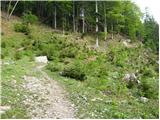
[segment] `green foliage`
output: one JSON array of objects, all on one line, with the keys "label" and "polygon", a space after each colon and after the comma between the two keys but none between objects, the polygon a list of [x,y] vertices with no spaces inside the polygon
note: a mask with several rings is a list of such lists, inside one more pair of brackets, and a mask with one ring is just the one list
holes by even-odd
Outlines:
[{"label": "green foliage", "polygon": [[81,64],[77,63],[75,64],[74,64],[70,66],[68,66],[65,68],[64,69],[62,73],[62,76],[69,77],[77,80],[84,81],[86,79],[86,75],[81,66]]},{"label": "green foliage", "polygon": [[27,11],[29,12],[23,13],[22,19],[24,24],[33,24],[38,22],[38,20],[37,16],[36,16],[31,13],[31,11]]},{"label": "green foliage", "polygon": [[52,72],[56,72],[60,70],[60,66],[57,66],[57,64],[51,63],[49,63],[46,68]]},{"label": "green foliage", "polygon": [[[5,113],[1,114],[1,118],[4,119],[9,119],[7,118],[14,119],[22,119],[20,118],[28,119],[29,117],[26,110],[26,106],[24,105],[23,101],[25,98],[25,96],[30,96],[31,94],[27,92],[21,87],[20,86],[22,86],[24,81],[23,82],[22,76],[27,75],[25,74],[32,70],[33,64],[34,63],[29,62],[28,59],[24,58],[20,60],[16,61],[14,61],[7,57],[7,58],[4,59],[3,62],[7,62],[11,64],[7,65],[8,64],[2,64],[2,68],[1,75],[2,73],[1,88],[1,105],[4,106],[11,106],[11,109],[7,110]],[[15,86],[19,86],[19,87],[15,87]]]},{"label": "green foliage", "polygon": [[30,30],[28,26],[28,25],[21,23],[16,23],[14,26],[14,30],[17,32],[21,32],[26,34],[26,35],[30,34]]},{"label": "green foliage", "polygon": [[50,44],[50,45],[43,43],[42,44],[41,42],[40,47],[37,51],[37,56],[42,55],[47,56],[48,60],[54,60],[58,58],[59,54],[59,52],[54,50],[56,49],[54,45],[55,44]]},{"label": "green foliage", "polygon": [[14,56],[15,60],[18,60],[22,58],[22,52],[16,52]]},{"label": "green foliage", "polygon": [[158,24],[154,19],[148,12],[146,9],[144,24],[144,42],[146,45],[147,46],[154,50],[154,51],[158,52],[159,48],[159,26]]},{"label": "green foliage", "polygon": [[68,47],[64,49],[63,49],[60,54],[60,57],[64,58],[67,57],[71,58],[75,58],[75,57],[77,54],[77,48],[73,47],[72,48]]},{"label": "green foliage", "polygon": [[6,48],[6,42],[4,41],[1,42],[1,47],[4,48]]},{"label": "green foliage", "polygon": [[[86,47],[90,41],[90,39],[88,39],[85,47],[82,41],[74,41],[77,36],[68,32],[68,35],[64,37],[60,34],[53,31],[40,26],[33,26],[36,28],[33,35],[35,39],[25,36],[21,34],[16,34],[12,35],[10,39],[7,37],[2,42],[2,58],[6,59],[8,57],[12,59],[12,56],[17,62],[21,61],[22,66],[21,70],[13,65],[11,69],[6,69],[5,72],[17,75],[20,80],[22,75],[19,75],[22,71],[27,70],[31,63],[31,61],[24,62],[23,60],[27,55],[30,58],[41,55],[47,55],[50,61],[46,68],[50,72],[54,79],[66,85],[66,89],[71,93],[70,95],[71,99],[75,104],[78,109],[77,114],[78,118],[95,118],[99,119],[112,118],[157,118],[159,117],[158,112],[158,69],[156,61],[158,60],[158,56],[152,52],[145,52],[149,49],[143,47],[143,45],[140,47],[138,46],[134,48],[125,48],[123,44],[115,40],[107,42],[107,51],[99,51],[99,49],[93,50],[88,50]],[[136,73],[137,78],[142,83],[139,85],[135,84],[129,89],[123,79],[124,75],[129,72]],[[145,104],[139,101],[139,97],[143,96],[149,98],[149,101],[145,103]],[[15,112],[11,112],[15,110],[16,114],[21,112],[25,109],[17,109],[17,108],[8,113],[10,118]],[[138,28],[135,29],[135,25],[132,25],[129,31],[134,35]],[[114,17],[114,26],[116,32],[120,32],[120,27],[115,28],[118,25]],[[15,94],[16,92],[11,91],[7,91],[7,89],[3,89],[3,94],[7,93],[11,93]],[[116,2],[110,1],[108,6],[113,5],[112,7],[115,7]],[[94,12],[91,7],[95,6],[93,1],[88,10]],[[117,19],[118,18],[119,10],[113,12]],[[123,29],[128,31],[129,25],[125,25]],[[26,47],[21,51],[16,51],[18,48]],[[128,20],[127,24],[133,23],[129,20]],[[2,38],[3,39],[7,35],[7,31],[6,33]],[[7,116],[3,114],[3,118],[7,118]],[[103,31],[100,36],[104,37]],[[7,73],[6,78],[10,79]],[[123,25],[123,21],[121,21],[120,25]],[[90,16],[94,22],[93,16]],[[108,27],[110,22],[108,18]],[[86,40],[86,36],[84,36],[84,40]],[[20,115],[18,115],[23,117],[23,113]],[[131,32],[133,26],[133,33]],[[11,95],[6,94],[7,97]],[[108,7],[107,9],[113,10]],[[98,7],[101,9],[104,7]],[[139,45],[138,41],[136,44]],[[60,23],[59,21],[56,22]],[[27,72],[23,73],[26,74]]]},{"label": "green foliage", "polygon": [[107,38],[107,33],[103,32],[99,32],[98,35],[99,39],[101,40],[105,40],[105,35]]},{"label": "green foliage", "polygon": [[3,34],[5,33],[1,31],[1,36],[5,35]]},{"label": "green foliage", "polygon": [[144,96],[148,98],[157,99],[158,97],[158,89],[157,80],[153,79],[155,78],[150,79],[146,78],[142,80],[141,89],[142,92]]}]

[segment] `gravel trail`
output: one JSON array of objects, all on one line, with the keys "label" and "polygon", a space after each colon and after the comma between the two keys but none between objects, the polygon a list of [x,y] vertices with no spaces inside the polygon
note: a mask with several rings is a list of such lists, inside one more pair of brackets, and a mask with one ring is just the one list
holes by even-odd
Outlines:
[{"label": "gravel trail", "polygon": [[44,66],[37,65],[39,66],[35,67],[33,71],[39,72],[41,75],[41,77],[40,78],[35,76],[28,76],[30,75],[23,76],[23,78],[25,81],[25,83],[23,85],[24,89],[25,89],[31,93],[31,95],[29,96],[25,96],[25,98],[23,102],[27,107],[26,108],[28,112],[28,115],[32,118],[52,118],[56,119],[69,118],[75,118],[75,109],[74,104],[71,103],[67,98],[67,93],[58,83],[58,82],[52,79],[43,71],[42,70],[42,69]]}]

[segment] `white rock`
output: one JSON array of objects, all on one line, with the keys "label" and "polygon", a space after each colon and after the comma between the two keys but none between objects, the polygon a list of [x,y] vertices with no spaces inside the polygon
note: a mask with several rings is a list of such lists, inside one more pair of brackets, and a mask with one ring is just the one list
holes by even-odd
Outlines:
[{"label": "white rock", "polygon": [[128,82],[130,81],[130,74],[125,74],[124,78],[123,79]]},{"label": "white rock", "polygon": [[137,82],[138,84],[142,84],[141,83],[138,79]]},{"label": "white rock", "polygon": [[126,39],[126,41],[130,43],[132,41],[130,39]]},{"label": "white rock", "polygon": [[35,57],[35,62],[40,63],[48,63],[48,61],[47,56],[37,56],[39,57]]},{"label": "white rock", "polygon": [[123,41],[123,44],[127,47],[128,47],[128,43],[125,41]]},{"label": "white rock", "polygon": [[148,98],[144,97],[140,97],[140,101],[145,103],[148,102]]},{"label": "white rock", "polygon": [[136,75],[133,73],[129,73],[125,74],[125,75],[123,79],[128,82],[131,81],[139,82],[137,80],[137,79]]},{"label": "white rock", "polygon": [[2,114],[6,112],[8,110],[12,108],[9,106],[0,106],[0,114]]}]

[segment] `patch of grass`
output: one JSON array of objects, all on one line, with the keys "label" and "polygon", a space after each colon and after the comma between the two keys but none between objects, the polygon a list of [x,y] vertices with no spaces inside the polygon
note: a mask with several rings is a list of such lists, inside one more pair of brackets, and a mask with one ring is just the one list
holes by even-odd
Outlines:
[{"label": "patch of grass", "polygon": [[22,76],[28,74],[33,66],[33,63],[28,61],[29,59],[25,57],[25,58],[22,59],[17,61],[14,61],[10,59],[6,58],[2,61],[2,79],[1,83],[2,87],[1,96],[1,105],[8,106],[9,106],[12,108],[3,114],[1,116],[2,119],[6,119],[13,118],[11,119],[25,118],[29,118],[29,115],[28,117],[27,112],[23,103],[21,102],[25,99],[24,96],[27,95],[31,94],[27,92],[21,87],[24,82],[24,78],[23,80]]}]

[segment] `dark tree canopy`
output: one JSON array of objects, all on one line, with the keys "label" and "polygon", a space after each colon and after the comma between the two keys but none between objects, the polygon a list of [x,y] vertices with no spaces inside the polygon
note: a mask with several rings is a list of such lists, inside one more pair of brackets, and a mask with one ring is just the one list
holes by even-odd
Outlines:
[{"label": "dark tree canopy", "polygon": [[[142,23],[142,19],[143,15],[140,10],[138,6],[134,3],[130,1],[97,1],[98,3],[98,13],[95,12],[95,6],[96,2],[94,1],[39,1],[19,1],[19,2],[13,14],[15,14],[19,16],[23,15],[24,13],[30,11],[34,14],[40,18],[38,19],[42,21],[41,22],[45,23],[54,28],[55,28],[55,23],[57,27],[57,29],[61,29],[69,31],[74,31],[74,27],[72,26],[75,26],[75,30],[78,32],[82,32],[83,22],[81,14],[82,10],[84,11],[84,20],[85,32],[90,33],[95,33],[96,21],[95,21],[97,16],[98,18],[98,22],[99,32],[104,32],[104,23],[107,27],[107,32],[117,34],[122,34],[127,36],[131,39],[134,40],[138,39],[139,40],[145,41],[147,43],[153,44],[154,48],[158,49],[158,31],[159,25],[155,22],[154,18],[149,15],[146,15],[144,22],[145,23]],[[9,1],[3,1],[2,4],[3,8],[1,9],[7,11],[9,3]],[[12,1],[10,10],[13,7],[16,1]],[[56,23],[55,21],[55,15],[56,17]],[[56,11],[56,16],[55,13],[55,9]],[[74,2],[74,7],[73,5]],[[73,23],[74,20],[74,25]]]}]

